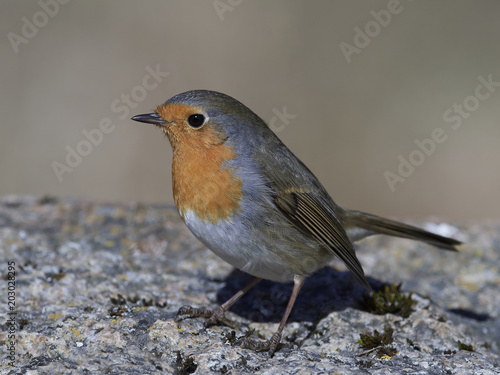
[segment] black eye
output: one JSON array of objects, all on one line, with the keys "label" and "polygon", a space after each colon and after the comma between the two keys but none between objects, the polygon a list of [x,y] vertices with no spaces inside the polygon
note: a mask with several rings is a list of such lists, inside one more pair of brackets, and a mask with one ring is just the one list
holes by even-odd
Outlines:
[{"label": "black eye", "polygon": [[203,125],[203,124],[205,120],[205,116],[201,114],[193,114],[188,117],[188,122],[190,126],[194,128],[198,128]]}]

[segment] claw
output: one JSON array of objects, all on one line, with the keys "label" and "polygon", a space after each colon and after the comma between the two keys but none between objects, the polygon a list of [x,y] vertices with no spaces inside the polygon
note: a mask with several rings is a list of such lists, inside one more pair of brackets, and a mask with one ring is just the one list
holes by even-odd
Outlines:
[{"label": "claw", "polygon": [[203,307],[199,308],[195,308],[191,306],[187,305],[186,306],[182,306],[178,311],[174,320],[177,322],[183,319],[183,315],[188,315],[186,316],[190,318],[201,317],[210,318],[213,314],[213,310],[206,308]]},{"label": "claw", "polygon": [[244,338],[239,341],[240,345],[244,348],[249,349],[256,351],[267,351],[270,357],[272,357],[277,349],[280,343],[281,339],[281,333],[277,332],[268,340],[266,341],[255,340],[251,338]]},{"label": "claw", "polygon": [[237,328],[237,324],[233,322],[225,317],[225,312],[222,306],[220,306],[214,310],[203,307],[197,308],[188,305],[180,308],[178,311],[174,320],[177,322],[186,318],[199,318],[197,317],[208,318],[204,323],[205,328],[209,327],[216,324],[219,322],[231,328]]}]

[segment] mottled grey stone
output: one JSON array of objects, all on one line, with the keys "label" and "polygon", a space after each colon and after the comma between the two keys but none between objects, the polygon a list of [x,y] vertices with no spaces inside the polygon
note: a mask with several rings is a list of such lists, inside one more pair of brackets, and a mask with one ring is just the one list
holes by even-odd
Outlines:
[{"label": "mottled grey stone", "polygon": [[[500,223],[493,221],[476,222],[461,226],[436,225],[437,219],[416,223],[441,234],[454,236],[467,243],[459,253],[445,252],[416,242],[379,236],[367,239],[357,244],[357,252],[372,285],[402,281],[402,291],[414,291],[415,310],[407,319],[389,314],[378,316],[363,310],[359,302],[365,292],[353,282],[340,260],[322,269],[306,281],[285,329],[282,346],[273,358],[230,344],[231,331],[237,339],[250,329],[268,338],[278,326],[292,286],[263,281],[233,307],[227,315],[238,327],[215,326],[205,329],[202,319],[172,320],[181,305],[216,307],[250,280],[217,257],[193,238],[171,206],[89,202],[83,200],[10,196],[0,199],[0,274],[6,275],[9,260],[16,263],[16,358],[14,367],[10,367],[3,349],[1,374],[75,374],[96,373],[121,374],[191,373],[328,374],[492,374],[499,373],[500,335]],[[366,352],[358,342],[362,333],[382,332],[385,326],[392,327],[395,353],[381,358],[374,352]],[[1,282],[0,341],[2,349],[8,346],[7,281],[5,275]],[[458,341],[473,346],[473,351],[459,350]]]}]

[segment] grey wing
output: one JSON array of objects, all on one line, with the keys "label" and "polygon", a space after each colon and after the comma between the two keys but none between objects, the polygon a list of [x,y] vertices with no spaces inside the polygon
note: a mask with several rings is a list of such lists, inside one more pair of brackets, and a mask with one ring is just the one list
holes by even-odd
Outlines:
[{"label": "grey wing", "polygon": [[[311,171],[272,133],[266,132],[261,139],[260,150],[253,155],[257,159],[267,156],[259,165],[263,170],[262,175],[267,177],[267,182],[272,192],[274,203],[288,221],[307,236],[317,241],[325,247],[329,249],[343,261],[359,283],[370,291],[371,288],[365,277],[361,264],[357,258],[352,245],[341,223],[333,211],[335,204],[323,187]],[[326,198],[330,202],[323,202]]]},{"label": "grey wing", "polygon": [[275,204],[289,221],[297,228],[315,239],[326,247],[330,249],[343,261],[354,276],[357,282],[369,290],[372,290],[365,277],[364,272],[345,231],[340,222],[330,210],[325,207],[313,194],[296,189],[291,188],[279,193],[275,197]]}]

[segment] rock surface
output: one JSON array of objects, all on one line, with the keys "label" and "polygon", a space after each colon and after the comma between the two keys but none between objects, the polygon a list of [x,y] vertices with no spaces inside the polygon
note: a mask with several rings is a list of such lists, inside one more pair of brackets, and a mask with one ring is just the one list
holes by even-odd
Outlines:
[{"label": "rock surface", "polygon": [[[0,254],[2,306],[0,312],[1,374],[79,374],[92,373],[123,374],[191,373],[200,374],[334,374],[500,374],[500,223],[484,221],[457,228],[432,219],[427,223],[414,223],[444,235],[453,236],[467,243],[459,253],[445,252],[413,241],[377,236],[361,241],[357,246],[357,253],[374,289],[385,283],[402,283],[402,292],[413,292],[413,312],[406,318],[391,314],[378,315],[365,311],[361,302],[365,291],[354,283],[339,260],[307,279],[284,331],[283,344],[273,357],[241,348],[233,343],[248,331],[254,336],[269,337],[276,328],[287,303],[292,286],[263,281],[237,303],[226,316],[236,323],[235,328],[220,325],[204,328],[202,319],[173,320],[178,309],[184,305],[216,307],[250,280],[248,276],[233,269],[201,245],[189,232],[172,207],[159,205],[100,203],[68,199],[9,196],[0,199]],[[386,344],[369,350],[359,344],[361,334],[383,333],[393,331]],[[11,312],[7,302],[9,261],[15,263],[15,307]],[[10,334],[15,336],[14,359],[9,359]]]}]

